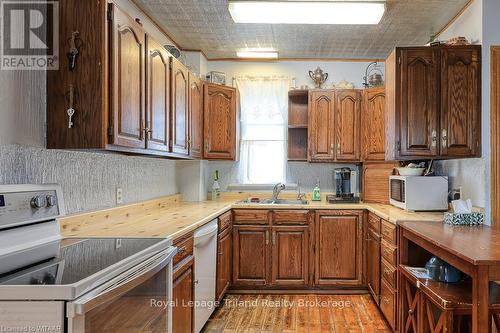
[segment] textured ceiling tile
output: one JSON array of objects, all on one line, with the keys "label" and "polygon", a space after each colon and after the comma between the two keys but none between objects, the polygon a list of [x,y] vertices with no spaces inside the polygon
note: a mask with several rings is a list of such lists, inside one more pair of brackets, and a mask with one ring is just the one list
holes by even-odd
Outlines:
[{"label": "textured ceiling tile", "polygon": [[422,45],[428,42],[429,38],[446,24],[465,4],[468,0],[386,0],[386,12],[379,25],[281,25],[259,24],[237,24],[233,22],[228,10],[227,0],[133,0],[168,32],[183,49],[201,49],[209,58],[227,58],[235,57],[236,52],[242,48],[269,47],[277,48],[281,58],[385,58],[396,45]]}]

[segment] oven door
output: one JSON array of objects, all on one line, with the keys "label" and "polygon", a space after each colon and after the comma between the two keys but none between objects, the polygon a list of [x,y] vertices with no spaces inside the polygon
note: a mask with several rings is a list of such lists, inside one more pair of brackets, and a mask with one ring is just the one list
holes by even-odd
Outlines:
[{"label": "oven door", "polygon": [[406,195],[405,191],[406,183],[404,179],[394,177],[393,179],[392,176],[389,180],[390,184],[389,191],[390,189],[390,203],[395,206],[404,209],[406,208]]},{"label": "oven door", "polygon": [[171,306],[172,284],[172,258],[176,251],[176,247],[172,247],[159,253],[126,272],[72,302],[67,302],[68,332],[73,333],[107,333],[112,332],[129,333],[152,332],[158,333],[171,332]]}]

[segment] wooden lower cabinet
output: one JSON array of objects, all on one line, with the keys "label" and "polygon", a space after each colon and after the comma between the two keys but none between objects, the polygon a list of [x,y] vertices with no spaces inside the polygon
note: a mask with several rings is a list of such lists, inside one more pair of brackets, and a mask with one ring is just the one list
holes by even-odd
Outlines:
[{"label": "wooden lower cabinet", "polygon": [[374,299],[377,304],[380,304],[380,267],[381,269],[380,235],[376,233],[377,232],[369,228],[368,233],[366,251],[367,264],[366,267],[366,278],[367,286]]},{"label": "wooden lower cabinet", "polygon": [[182,261],[182,263],[174,270],[173,279],[173,292],[172,299],[174,303],[172,311],[172,333],[192,333],[194,326],[194,306],[189,306],[194,300],[194,258],[191,256]]},{"label": "wooden lower cabinet", "polygon": [[218,236],[217,255],[217,268],[216,273],[217,277],[216,284],[216,301],[221,301],[230,285],[232,270],[231,272],[232,244],[232,230],[230,226],[224,229]]},{"label": "wooden lower cabinet", "polygon": [[324,286],[363,286],[362,272],[363,264],[363,243],[362,239],[363,231],[363,211],[347,210],[326,211],[316,211],[315,230],[315,251],[314,255],[315,259],[315,285],[319,287]]},{"label": "wooden lower cabinet", "polygon": [[397,292],[383,279],[381,280],[380,299],[380,309],[384,315],[387,321],[393,330],[397,329],[396,328],[396,316],[397,308],[396,310],[397,300]]},{"label": "wooden lower cabinet", "polygon": [[269,279],[270,247],[269,242],[270,232],[270,228],[266,226],[238,226],[233,226],[233,284],[237,286],[239,285],[248,286],[263,286],[267,284]]},{"label": "wooden lower cabinet", "polygon": [[305,287],[308,285],[309,263],[309,226],[281,226],[272,228],[272,275],[271,284],[277,286],[300,286]]}]

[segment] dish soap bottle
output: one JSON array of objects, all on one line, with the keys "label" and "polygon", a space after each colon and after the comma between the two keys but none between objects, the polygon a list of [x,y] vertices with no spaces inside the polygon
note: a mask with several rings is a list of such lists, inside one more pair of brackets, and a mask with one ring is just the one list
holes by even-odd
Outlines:
[{"label": "dish soap bottle", "polygon": [[319,178],[318,178],[315,186],[313,190],[312,197],[312,201],[321,201],[320,185]]},{"label": "dish soap bottle", "polygon": [[220,197],[220,186],[218,182],[219,178],[219,173],[217,169],[214,174],[214,180],[212,188],[212,200],[218,200]]}]

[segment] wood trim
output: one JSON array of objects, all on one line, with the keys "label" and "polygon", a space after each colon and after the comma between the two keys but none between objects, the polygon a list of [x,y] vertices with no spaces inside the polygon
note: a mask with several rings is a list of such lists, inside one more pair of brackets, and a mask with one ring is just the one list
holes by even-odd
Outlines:
[{"label": "wood trim", "polygon": [[186,52],[198,52],[202,54],[205,58],[207,61],[208,59],[208,58],[204,51],[200,49],[192,49],[186,48],[182,48],[179,50]]},{"label": "wood trim", "polygon": [[372,62],[376,61],[378,62],[385,63],[385,59],[361,58],[302,58],[298,57],[294,58],[293,57],[289,58],[267,59],[241,58],[227,57],[229,58],[207,58],[208,61],[224,61],[247,62],[269,62],[292,61],[317,61],[340,62]]},{"label": "wood trim", "polygon": [[490,59],[491,63],[490,67],[491,97],[491,170],[491,215],[492,227],[500,231],[500,46],[492,46]]},{"label": "wood trim", "polygon": [[456,15],[449,20],[435,35],[436,39],[439,36],[455,22],[469,7],[474,1],[475,0],[469,0]]}]

